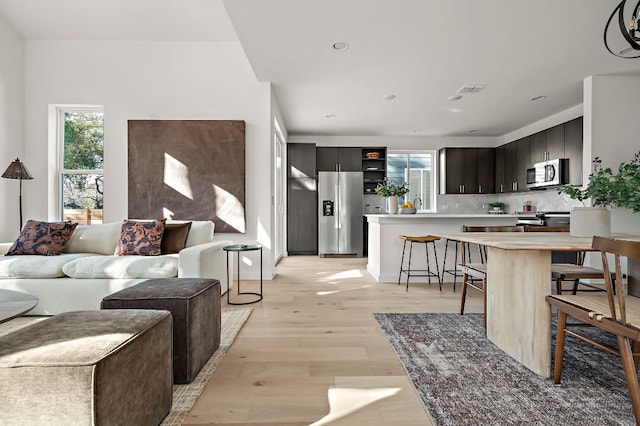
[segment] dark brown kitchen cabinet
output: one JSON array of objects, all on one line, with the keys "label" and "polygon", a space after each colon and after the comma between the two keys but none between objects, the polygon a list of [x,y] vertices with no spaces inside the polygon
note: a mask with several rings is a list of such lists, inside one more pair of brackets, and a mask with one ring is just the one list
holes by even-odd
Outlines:
[{"label": "dark brown kitchen cabinet", "polygon": [[362,171],[362,164],[361,160],[362,156],[362,149],[359,147],[316,147],[316,165],[317,171]]},{"label": "dark brown kitchen cabinet", "polygon": [[530,137],[526,137],[495,148],[496,152],[495,177],[496,175],[495,190],[496,193],[506,193],[523,191],[527,190],[526,183],[526,169],[530,160]]},{"label": "dark brown kitchen cabinet", "polygon": [[495,193],[495,173],[493,172],[495,168],[495,148],[477,148],[477,173],[478,179],[477,183],[478,189],[478,194],[486,194]]},{"label": "dark brown kitchen cabinet", "polygon": [[495,174],[494,170],[495,164],[495,150],[492,148],[445,148],[440,150],[439,154],[440,170],[440,194],[468,194],[491,193],[494,191],[494,186]]},{"label": "dark brown kitchen cabinet", "polygon": [[564,124],[561,124],[537,133],[531,136],[531,145],[530,158],[531,164],[559,158],[564,158],[565,153]]},{"label": "dark brown kitchen cabinet", "polygon": [[288,143],[287,148],[287,252],[292,255],[317,254],[317,210],[316,169],[316,144],[298,143]]},{"label": "dark brown kitchen cabinet", "polygon": [[287,143],[287,162],[288,160],[287,175],[288,178],[294,178],[309,177],[314,178],[316,174],[316,148],[315,144],[305,143]]},{"label": "dark brown kitchen cabinet", "polygon": [[501,193],[506,192],[505,189],[505,144],[496,148],[495,153],[495,193]]},{"label": "dark brown kitchen cabinet", "polygon": [[287,188],[287,252],[291,255],[310,255],[317,254],[318,246],[317,236],[318,232],[317,191],[315,177],[305,177],[301,178],[289,178]]},{"label": "dark brown kitchen cabinet", "polygon": [[569,159],[569,184],[574,185],[581,185],[583,177],[583,169],[582,165],[583,155],[583,118],[579,117],[564,124],[565,158]]},{"label": "dark brown kitchen cabinet", "polygon": [[530,139],[531,138],[528,137],[518,140],[516,147],[517,147],[517,164],[515,180],[516,184],[515,187],[515,192],[522,192],[528,190],[526,182],[526,171],[527,167],[531,164],[530,145]]}]

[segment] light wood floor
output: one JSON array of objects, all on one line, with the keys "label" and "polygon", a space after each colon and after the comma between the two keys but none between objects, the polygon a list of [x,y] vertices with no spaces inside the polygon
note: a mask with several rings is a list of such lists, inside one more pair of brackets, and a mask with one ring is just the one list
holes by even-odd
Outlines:
[{"label": "light wood floor", "polygon": [[[277,268],[278,276],[272,281],[265,281],[263,302],[251,305],[254,311],[185,421],[184,425],[261,425],[302,426],[312,425],[423,426],[431,423],[393,350],[379,329],[371,313],[380,312],[458,312],[460,299],[459,280],[456,293],[452,293],[452,283],[446,284],[440,294],[437,284],[411,283],[408,291],[394,283],[376,283],[366,271],[366,259],[338,258],[320,258],[316,256],[294,256],[283,259]],[[471,289],[467,304],[467,312],[481,312],[481,295]],[[242,281],[242,291],[251,291],[253,284]]]}]

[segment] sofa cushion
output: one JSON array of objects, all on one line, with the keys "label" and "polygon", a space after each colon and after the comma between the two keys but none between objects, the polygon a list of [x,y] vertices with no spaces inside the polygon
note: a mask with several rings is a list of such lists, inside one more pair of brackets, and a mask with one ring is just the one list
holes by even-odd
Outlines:
[{"label": "sofa cushion", "polygon": [[55,278],[64,276],[63,267],[68,262],[84,257],[95,256],[92,254],[84,253],[68,254],[68,253],[57,256],[45,257],[38,255],[8,256],[0,256],[0,279],[13,278],[19,278],[23,279],[30,278]]},{"label": "sofa cushion", "polygon": [[161,256],[94,256],[77,259],[64,265],[63,272],[68,276],[72,278],[159,278],[177,277],[178,272],[178,255],[163,255]]},{"label": "sofa cushion", "polygon": [[190,221],[185,223],[177,223],[165,224],[165,228],[161,243],[161,253],[164,254],[177,253],[185,248],[188,236],[192,224]]},{"label": "sofa cushion", "polygon": [[78,225],[75,231],[65,246],[64,252],[69,253],[93,253],[107,255],[113,255],[116,246],[120,237],[121,226],[121,222],[115,222],[111,223],[86,225]]},{"label": "sofa cushion", "polygon": [[13,244],[6,254],[7,256],[16,255],[43,255],[50,256],[62,254],[65,245],[75,230],[77,223],[67,222],[47,222],[32,220],[28,220],[22,229],[18,238]]},{"label": "sofa cushion", "polygon": [[144,221],[138,221],[124,220],[121,229],[120,239],[117,246],[114,254],[122,256],[128,255],[156,256],[161,254],[161,242],[164,231],[165,223],[165,219],[160,220]]},{"label": "sofa cushion", "polygon": [[191,247],[197,245],[208,243],[213,241],[214,229],[214,223],[211,221],[192,221],[192,223],[187,240],[186,247]]}]

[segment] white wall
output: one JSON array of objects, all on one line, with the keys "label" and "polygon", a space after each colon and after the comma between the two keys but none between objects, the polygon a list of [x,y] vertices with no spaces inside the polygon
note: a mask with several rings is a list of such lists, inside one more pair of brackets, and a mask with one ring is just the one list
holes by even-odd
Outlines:
[{"label": "white wall", "polygon": [[[16,157],[20,157],[30,171],[34,173],[34,167],[24,156],[24,41],[2,16],[0,18],[0,175]],[[0,198],[3,202],[0,211],[0,242],[14,241],[19,232],[19,210],[18,206],[19,188],[19,180],[0,179]],[[33,185],[33,181],[23,181],[23,193],[29,193]]]},{"label": "white wall", "polygon": [[[47,202],[53,195],[47,177],[47,117],[49,104],[97,104],[105,106],[105,190],[104,211],[105,221],[119,221],[127,217],[127,119],[185,119],[244,120],[246,124],[246,208],[247,234],[218,234],[217,238],[230,238],[237,242],[256,241],[265,244],[264,271],[269,274],[271,220],[270,202],[271,188],[269,184],[271,149],[271,91],[269,83],[258,83],[239,43],[199,42],[48,41],[27,41],[26,46],[26,157],[36,179],[29,190],[25,205],[26,215],[36,218],[48,219]],[[242,268],[243,277],[258,276],[258,259],[246,259]]]},{"label": "white wall", "polygon": [[[640,141],[636,132],[639,120],[636,93],[640,93],[640,76],[593,76],[586,79],[584,83],[584,97],[585,103],[584,114],[584,142],[585,146],[583,164],[583,170],[592,170],[591,160],[596,157],[601,157],[603,167],[611,167],[615,171],[620,163],[630,161],[640,149]],[[612,232],[640,232],[640,214],[635,214],[627,209],[613,208],[612,213]],[[585,185],[588,181],[588,173],[584,173]]]}]

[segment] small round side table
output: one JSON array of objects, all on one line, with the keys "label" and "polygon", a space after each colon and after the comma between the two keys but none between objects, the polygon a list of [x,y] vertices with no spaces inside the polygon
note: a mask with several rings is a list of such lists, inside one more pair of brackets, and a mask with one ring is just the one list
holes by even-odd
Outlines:
[{"label": "small round side table", "polygon": [[[256,303],[262,300],[263,296],[263,285],[262,262],[263,262],[262,255],[263,246],[256,244],[252,245],[240,244],[236,244],[223,247],[223,249],[227,254],[227,281],[229,284],[229,288],[227,292],[227,303],[230,305],[243,305]],[[256,251],[260,250],[260,289],[259,293],[253,292],[240,292],[240,253],[248,251]],[[229,282],[230,278],[229,269],[229,253],[234,252],[238,253],[237,259],[238,261],[237,271],[238,295],[254,295],[259,297],[257,299],[249,302],[230,302],[231,283]]]}]

